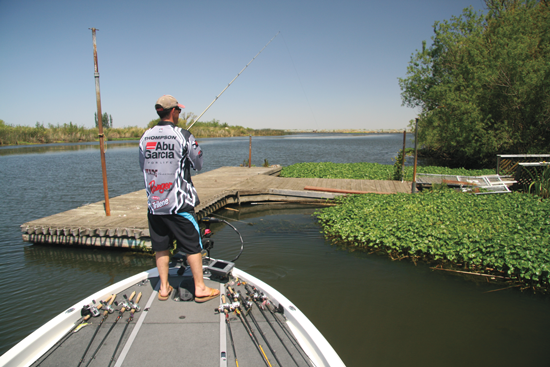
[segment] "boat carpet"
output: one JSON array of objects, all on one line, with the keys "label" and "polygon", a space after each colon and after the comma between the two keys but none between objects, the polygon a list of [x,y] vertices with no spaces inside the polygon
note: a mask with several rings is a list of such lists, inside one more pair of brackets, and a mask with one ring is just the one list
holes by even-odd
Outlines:
[{"label": "boat carpet", "polygon": [[[141,311],[135,313],[134,319],[128,326],[111,366],[118,360],[135,327],[140,324],[140,318],[145,317],[141,322],[140,328],[125,356],[122,364],[117,363],[116,366],[210,366],[215,367],[236,365],[229,331],[226,326],[225,316],[218,313],[217,309],[221,302],[221,296],[205,303],[166,301],[159,301],[155,295],[149,308],[145,307],[157,284],[159,278],[150,278],[147,282],[134,285],[117,295],[117,301],[121,301],[125,293],[128,297],[134,291],[143,293],[140,302]],[[244,317],[251,326],[253,335],[257,338],[271,366],[310,366],[311,364],[303,353],[286,334],[270,313],[266,311],[267,320],[254,304],[251,313],[259,324],[261,332],[253,325],[250,315]],[[101,316],[95,318],[86,326],[70,336],[59,348],[50,350],[31,366],[78,366],[83,354],[102,318]],[[116,311],[108,316],[100,328],[83,361],[80,366],[108,366],[127,322],[129,312],[125,312],[113,328],[92,361],[90,359],[118,316],[120,307],[116,307]],[[232,312],[228,315],[239,365],[244,366],[260,366],[267,365],[237,314]],[[176,289],[183,278],[175,273],[176,269],[171,269],[169,282]],[[224,285],[216,281],[205,279],[208,287],[225,290]],[[233,285],[246,297],[246,291],[243,286]],[[226,341],[225,348],[220,348],[220,342],[224,333]],[[278,319],[284,322],[284,316],[277,314]],[[226,356],[221,355],[220,349],[225,349]],[[269,345],[264,340],[261,334],[265,335]],[[277,354],[276,359],[269,347]],[[284,339],[282,344],[278,337]]]}]

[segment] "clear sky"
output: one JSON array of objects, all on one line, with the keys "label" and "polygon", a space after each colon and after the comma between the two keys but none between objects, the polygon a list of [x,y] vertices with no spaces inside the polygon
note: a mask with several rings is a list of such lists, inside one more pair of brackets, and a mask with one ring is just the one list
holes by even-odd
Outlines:
[{"label": "clear sky", "polygon": [[483,0],[298,1],[228,0],[179,1],[65,0],[0,0],[0,118],[10,125],[62,124],[71,122],[80,126],[93,127],[96,102],[91,26],[97,28],[97,35],[102,111],[112,115],[114,127],[143,126],[156,117],[154,103],[162,94],[172,94],[187,108],[183,111],[200,114],[223,89],[276,33],[281,32],[203,116],[202,121],[218,120],[229,124],[255,128],[309,129],[404,129],[419,111],[402,106],[397,77],[404,77],[411,54],[420,49],[423,39],[431,43],[434,23],[460,14],[465,7],[472,6],[477,10],[484,10]]}]

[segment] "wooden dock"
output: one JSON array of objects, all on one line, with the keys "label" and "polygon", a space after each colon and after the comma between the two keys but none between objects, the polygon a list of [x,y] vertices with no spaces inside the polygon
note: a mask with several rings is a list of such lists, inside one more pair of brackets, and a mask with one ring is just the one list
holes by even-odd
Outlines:
[{"label": "wooden dock", "polygon": [[[391,193],[401,192],[411,193],[411,182],[368,180],[334,179],[289,178],[277,177],[282,167],[273,165],[272,167],[225,167],[193,176],[193,181],[202,203],[195,209],[199,219],[210,214],[227,205],[251,202],[305,202],[324,201],[346,193],[364,192]],[[147,206],[145,189],[110,199],[111,216],[106,217],[104,207],[104,201],[91,204],[44,218],[21,224],[24,241],[34,243],[47,243],[71,245],[114,247],[150,247],[149,232],[147,218]],[[314,187],[315,191],[309,189],[305,191],[306,187]],[[330,192],[332,189],[340,192]]]}]

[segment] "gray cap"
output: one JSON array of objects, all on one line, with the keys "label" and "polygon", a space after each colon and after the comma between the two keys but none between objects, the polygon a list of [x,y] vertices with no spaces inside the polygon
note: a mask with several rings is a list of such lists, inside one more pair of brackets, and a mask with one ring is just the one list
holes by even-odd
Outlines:
[{"label": "gray cap", "polygon": [[173,96],[169,95],[164,95],[158,99],[155,105],[155,109],[158,111],[161,111],[165,109],[171,109],[177,107],[181,108],[179,109],[183,109],[186,107],[183,105],[178,103],[178,102]]}]

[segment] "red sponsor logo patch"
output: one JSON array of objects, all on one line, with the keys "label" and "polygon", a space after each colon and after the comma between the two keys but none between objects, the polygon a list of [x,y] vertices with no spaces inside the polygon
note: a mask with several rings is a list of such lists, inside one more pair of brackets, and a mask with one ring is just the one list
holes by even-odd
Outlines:
[{"label": "red sponsor logo patch", "polygon": [[146,146],[146,150],[154,150],[156,147],[156,142],[147,142]]},{"label": "red sponsor logo patch", "polygon": [[156,196],[152,196],[152,200],[158,201],[159,199],[160,201],[160,197]]},{"label": "red sponsor logo patch", "polygon": [[153,194],[158,191],[158,192],[162,194],[163,192],[167,190],[171,190],[173,183],[164,183],[157,185],[156,184],[154,180],[149,183],[150,191],[151,189],[151,194]]}]

